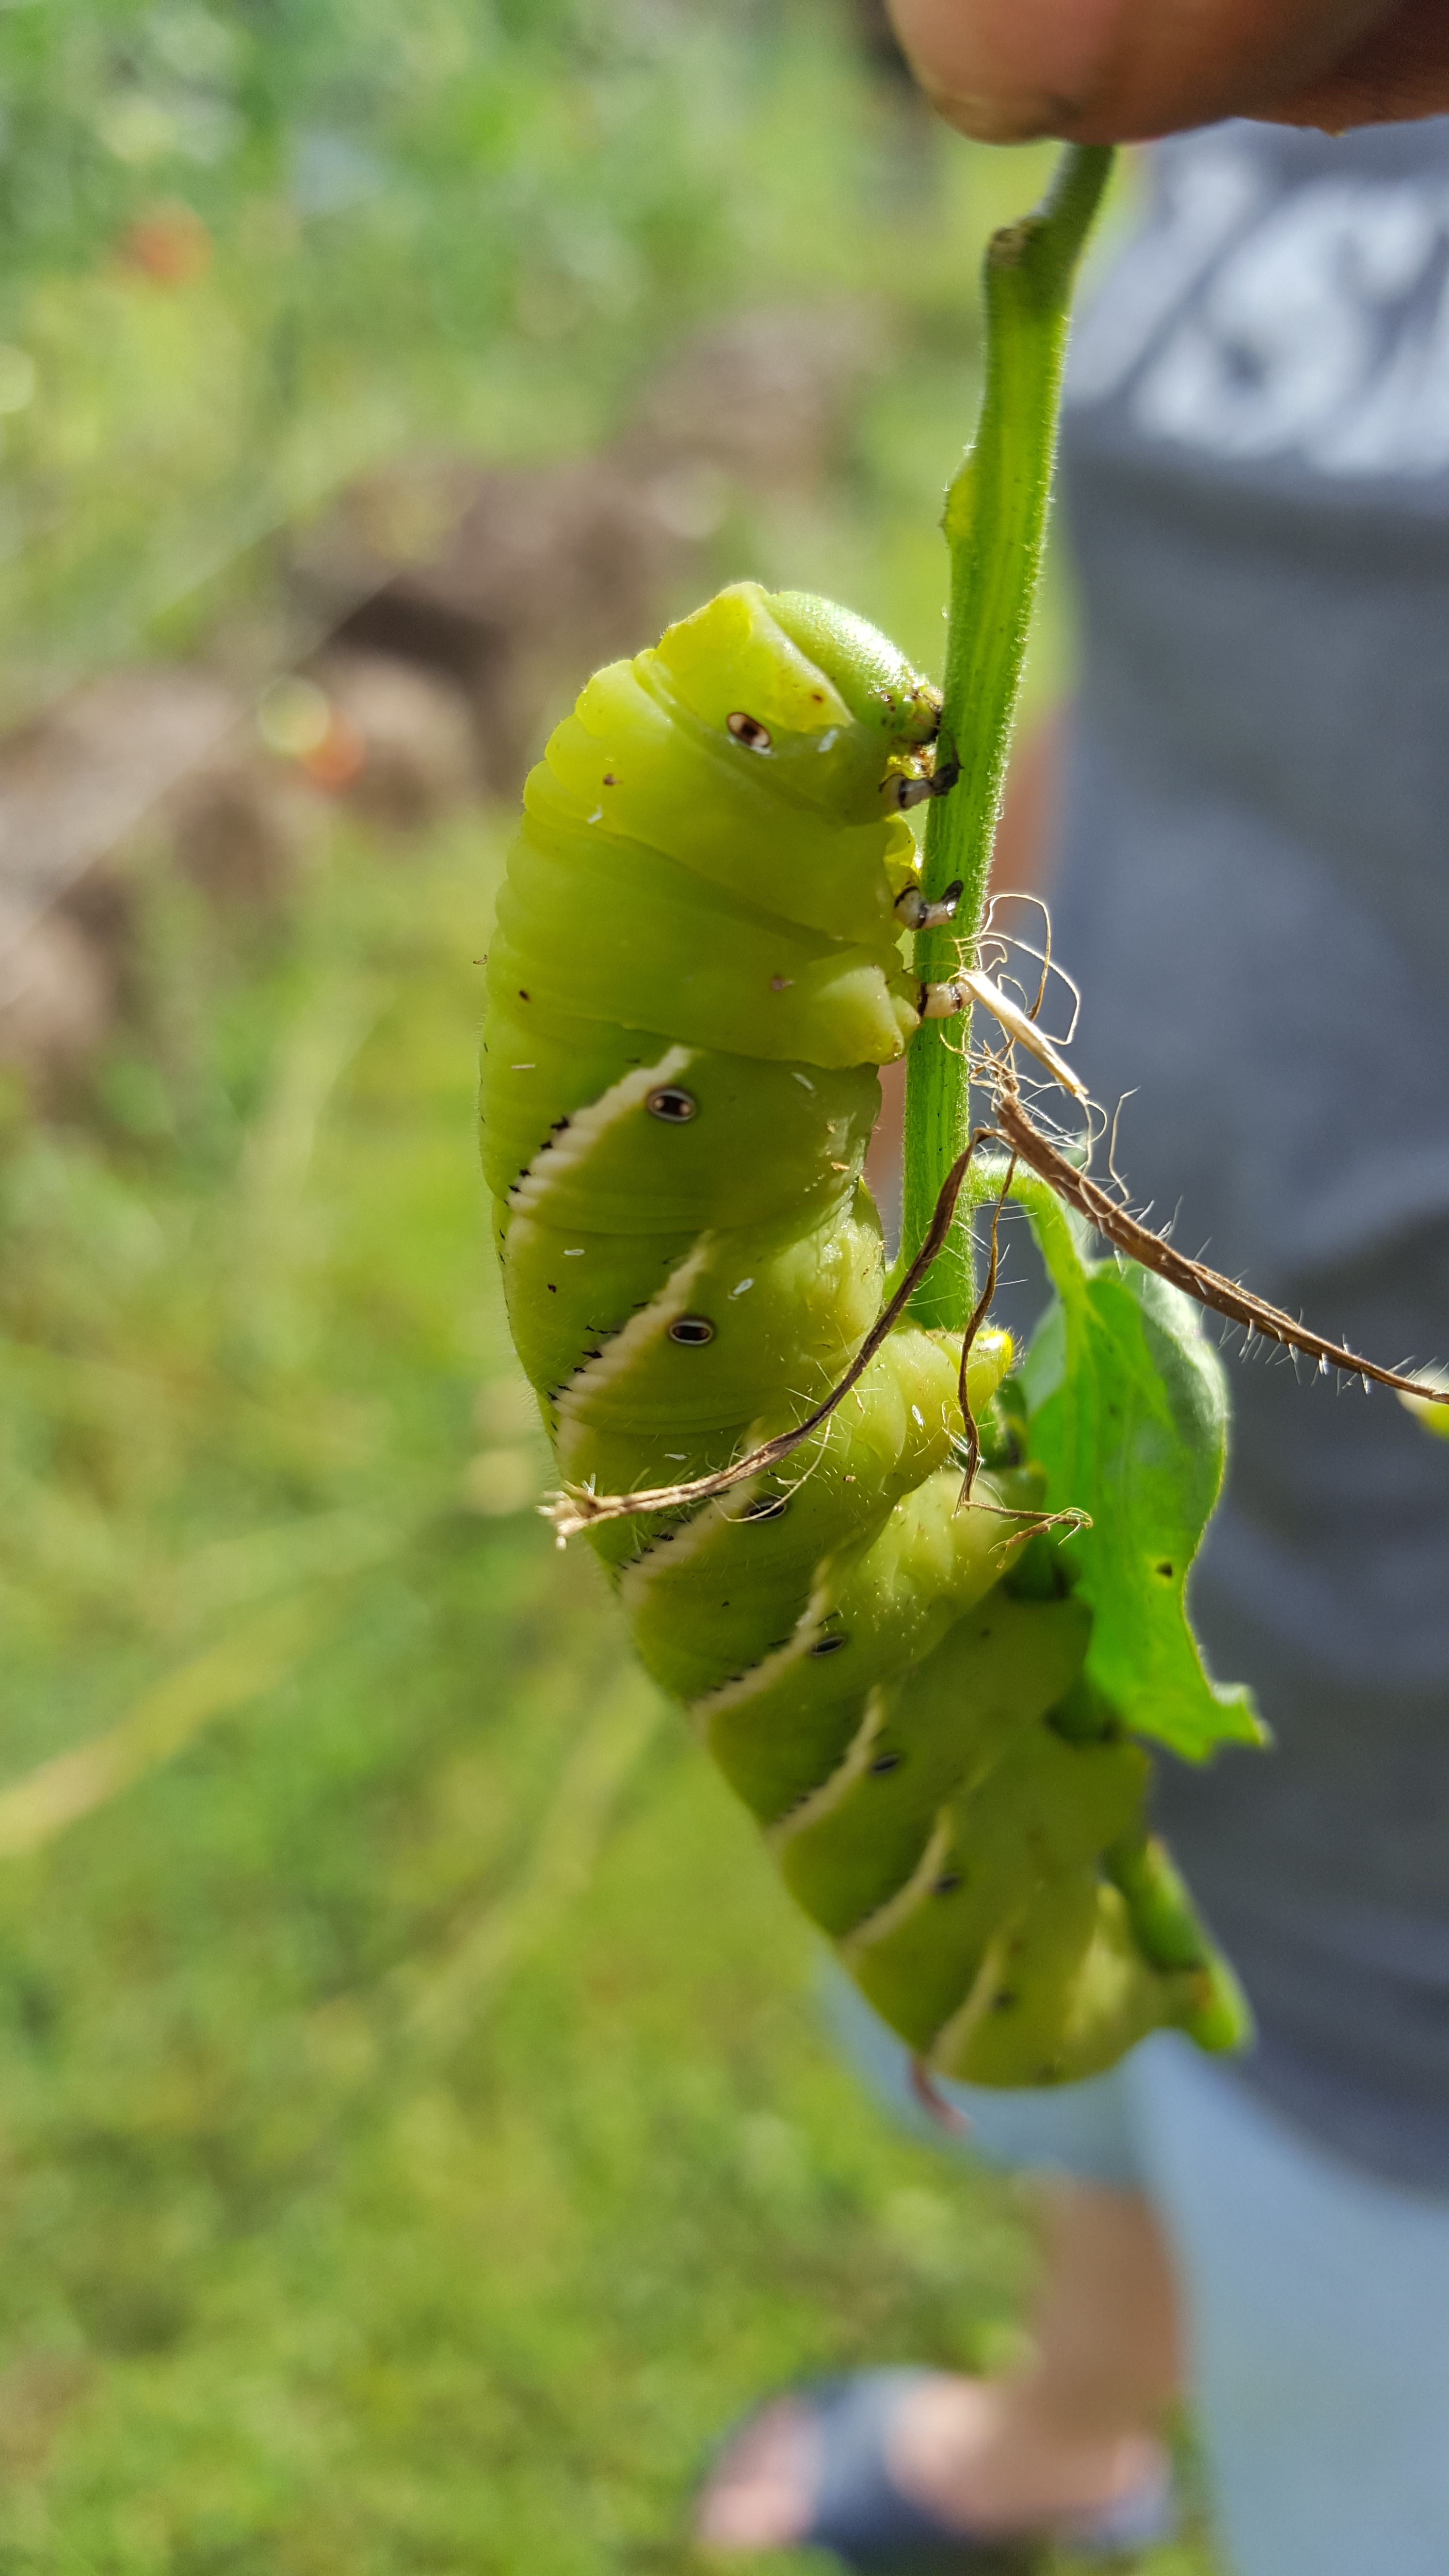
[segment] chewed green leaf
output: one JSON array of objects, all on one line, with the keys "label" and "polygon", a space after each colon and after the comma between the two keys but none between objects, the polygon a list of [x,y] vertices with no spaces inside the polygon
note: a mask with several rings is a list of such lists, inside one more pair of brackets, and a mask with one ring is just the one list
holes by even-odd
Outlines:
[{"label": "chewed green leaf", "polygon": [[1202,1760],[1224,1741],[1261,1742],[1263,1731],[1246,1689],[1214,1685],[1204,1667],[1186,1609],[1186,1581],[1221,1486],[1225,1458],[1227,1405],[1221,1363],[1203,1335],[1198,1310],[1184,1295],[1131,1263],[1086,1264],[1059,1213],[1029,1182],[1021,1190],[1058,1293],[1023,1366],[1031,1455],[1046,1470],[1050,1508],[1084,1508],[1093,1524],[1065,1543],[1077,1591],[1094,1611],[1087,1675],[1131,1728],[1191,1760]]}]

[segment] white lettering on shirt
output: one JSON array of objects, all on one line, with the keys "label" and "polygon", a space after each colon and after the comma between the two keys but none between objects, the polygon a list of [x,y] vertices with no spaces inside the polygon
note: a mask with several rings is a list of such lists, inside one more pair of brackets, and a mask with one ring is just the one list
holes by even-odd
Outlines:
[{"label": "white lettering on shirt", "polygon": [[1148,439],[1231,461],[1292,458],[1325,475],[1412,475],[1449,470],[1449,177],[1319,178],[1276,193],[1242,141],[1213,136],[1177,153],[1166,173],[1162,208],[1111,271],[1072,349],[1068,398],[1081,407],[1121,394],[1132,425]]}]

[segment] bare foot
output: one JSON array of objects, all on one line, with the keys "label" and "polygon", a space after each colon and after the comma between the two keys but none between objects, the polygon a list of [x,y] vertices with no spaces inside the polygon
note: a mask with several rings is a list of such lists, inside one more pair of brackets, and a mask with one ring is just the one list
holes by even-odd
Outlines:
[{"label": "bare foot", "polygon": [[[1047,2531],[1129,2494],[1162,2464],[1161,2446],[1140,2429],[1079,2433],[1041,2419],[1028,2383],[976,2380],[941,2374],[923,2378],[905,2398],[889,2434],[888,2467],[900,2491],[951,2528],[1003,2537]],[[818,2438],[807,2404],[787,2397],[766,2408],[726,2451],[705,2486],[697,2515],[696,2536],[705,2545],[734,2552],[789,2548],[811,2527],[817,2473]]]}]

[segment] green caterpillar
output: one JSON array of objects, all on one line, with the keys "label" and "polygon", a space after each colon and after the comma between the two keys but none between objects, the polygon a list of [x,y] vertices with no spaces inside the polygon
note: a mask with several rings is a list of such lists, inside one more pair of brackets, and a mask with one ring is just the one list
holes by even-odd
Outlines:
[{"label": "green caterpillar", "polygon": [[[669,630],[656,648],[595,674],[530,777],[490,950],[483,1078],[484,1152],[512,1332],[570,1487],[627,1494],[711,1475],[802,1420],[837,1385],[882,1309],[882,1232],[860,1172],[880,1098],[875,1068],[902,1055],[930,999],[904,966],[902,931],[923,915],[907,807],[927,794],[940,698],[880,634],[828,602],[741,582]],[[940,2072],[991,2085],[1047,2084],[1099,2071],[1152,2028],[1176,2024],[1210,2049],[1240,2042],[1244,2008],[1144,1817],[1153,1688],[1181,1704],[1181,1576],[1217,1487],[1212,1461],[1173,1559],[1150,1570],[1171,1628],[1097,1547],[1052,1544],[1020,1509],[1082,1472],[1083,1390],[1115,1352],[1158,1444],[1212,1437],[1212,1364],[1169,1289],[1090,1270],[1058,1218],[1041,1226],[1063,1302],[1019,1375],[1005,1334],[983,1331],[970,1356],[970,1410],[1014,1426],[1025,1464],[989,1466],[960,1510],[959,1337],[898,1322],[837,1411],[781,1465],[696,1505],[599,1521],[592,1530],[649,1671],[678,1702],[766,1833],[787,1884],[888,2022]],[[1189,1752],[1252,1721],[1204,1682],[1192,1654],[1193,1715],[1156,1728]],[[1162,1667],[1134,1682],[1138,1630]]]}]

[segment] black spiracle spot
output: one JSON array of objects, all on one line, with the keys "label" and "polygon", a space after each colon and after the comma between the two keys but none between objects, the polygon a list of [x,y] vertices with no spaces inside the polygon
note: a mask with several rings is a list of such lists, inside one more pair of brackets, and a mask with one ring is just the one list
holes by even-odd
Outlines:
[{"label": "black spiracle spot", "polygon": [[827,1657],[843,1649],[848,1643],[847,1636],[841,1632],[818,1638],[809,1649],[810,1657],[817,1659]]},{"label": "black spiracle spot", "polygon": [[903,1758],[899,1752],[884,1751],[869,1764],[870,1773],[874,1776],[884,1776],[899,1768]]},{"label": "black spiracle spot", "polygon": [[990,2007],[993,2012],[1002,2013],[1015,2010],[1020,2000],[1016,1992],[1008,1989],[1002,1989],[995,1994]]},{"label": "black spiracle spot", "polygon": [[937,1897],[946,1897],[957,1891],[963,1883],[961,1873],[956,1871],[946,1871],[939,1876],[934,1883],[933,1892]]},{"label": "black spiracle spot", "polygon": [[787,1512],[790,1506],[790,1498],[785,1495],[767,1495],[756,1498],[745,1505],[738,1516],[742,1523],[762,1523],[777,1520]]},{"label": "black spiracle spot", "polygon": [[664,1123],[677,1124],[689,1123],[698,1113],[698,1103],[693,1094],[679,1085],[662,1085],[651,1091],[646,1097],[646,1107],[650,1114]]},{"label": "black spiracle spot", "polygon": [[755,718],[742,711],[736,711],[729,714],[726,720],[729,733],[746,748],[757,753],[767,753],[771,747],[771,736],[767,728]]},{"label": "black spiracle spot", "polygon": [[668,1329],[668,1337],[676,1344],[686,1347],[702,1347],[713,1340],[716,1327],[707,1319],[700,1316],[681,1316],[671,1323]]}]

